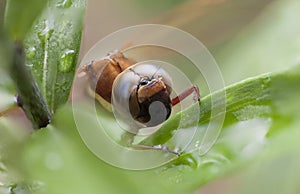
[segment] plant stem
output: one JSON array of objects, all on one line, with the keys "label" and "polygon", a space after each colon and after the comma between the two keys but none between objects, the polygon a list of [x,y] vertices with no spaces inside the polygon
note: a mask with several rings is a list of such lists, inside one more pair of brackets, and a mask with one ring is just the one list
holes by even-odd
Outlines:
[{"label": "plant stem", "polygon": [[15,42],[13,50],[13,58],[11,64],[9,68],[10,75],[14,82],[18,95],[18,102],[24,111],[27,117],[32,123],[34,129],[39,129],[47,126],[50,121],[52,116],[46,103],[30,71],[26,68],[25,63],[25,57],[23,48],[20,42]]}]

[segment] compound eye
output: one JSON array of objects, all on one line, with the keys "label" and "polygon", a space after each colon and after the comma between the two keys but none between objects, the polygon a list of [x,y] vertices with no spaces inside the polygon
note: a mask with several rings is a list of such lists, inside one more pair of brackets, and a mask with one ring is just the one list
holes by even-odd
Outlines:
[{"label": "compound eye", "polygon": [[139,85],[143,86],[148,84],[149,82],[149,80],[147,79],[142,79],[139,84]]}]

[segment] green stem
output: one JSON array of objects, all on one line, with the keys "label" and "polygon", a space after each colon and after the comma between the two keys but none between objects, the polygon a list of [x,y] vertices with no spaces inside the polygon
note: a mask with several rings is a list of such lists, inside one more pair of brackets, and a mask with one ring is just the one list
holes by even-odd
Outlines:
[{"label": "green stem", "polygon": [[32,123],[34,129],[44,128],[50,121],[52,116],[46,103],[43,97],[40,92],[38,87],[30,71],[26,68],[25,64],[25,60],[24,51],[22,46],[18,41],[14,45],[12,62],[10,68],[9,66],[10,75],[14,82],[18,95],[18,102],[21,106],[25,113],[27,117]]}]

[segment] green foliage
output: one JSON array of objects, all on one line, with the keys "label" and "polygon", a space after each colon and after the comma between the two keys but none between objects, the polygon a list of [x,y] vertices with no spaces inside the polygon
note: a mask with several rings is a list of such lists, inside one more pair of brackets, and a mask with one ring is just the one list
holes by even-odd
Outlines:
[{"label": "green foliage", "polygon": [[[0,40],[1,44],[0,49],[1,68],[1,82],[0,86],[1,90],[0,95],[1,101],[0,106],[2,115],[4,110],[15,104],[14,100],[15,90],[12,86],[11,81],[7,74],[7,69],[10,69],[16,80],[20,81],[19,76],[24,77],[22,73],[25,68],[17,69],[20,74],[14,73],[12,63],[13,50],[12,46],[14,41],[17,41],[25,44],[26,58],[26,67],[31,69],[50,107],[52,112],[60,105],[65,103],[68,98],[75,70],[81,40],[82,20],[85,8],[85,0],[61,0],[39,1],[33,0],[31,1],[8,0],[6,4],[5,17],[5,22],[3,27],[3,20],[1,12]],[[18,171],[16,155],[20,156],[21,146],[11,139],[16,138],[21,138],[23,142],[25,136],[20,137],[21,133],[18,129],[12,138],[10,132],[20,127],[9,125],[5,127],[1,126],[1,139],[6,140],[1,142],[0,146],[1,154],[0,161],[13,166],[13,168],[8,168],[0,172],[0,192],[23,193],[24,190],[29,189],[31,194],[35,188],[37,183],[14,184],[21,181],[16,178],[10,178],[20,176],[15,173],[10,172]],[[37,92],[29,95],[26,100],[32,100],[27,104],[23,104],[23,107],[37,103],[34,99],[30,99],[30,95],[40,94]],[[18,61],[17,65],[24,65],[23,56],[13,57],[13,59]],[[38,75],[44,75],[43,82],[39,79]],[[7,118],[1,117],[1,122],[7,122]],[[40,109],[29,110],[39,113]],[[1,11],[4,4],[1,1]],[[26,90],[26,85],[21,89]],[[5,129],[11,129],[8,133]],[[6,177],[3,181],[1,177]],[[42,16],[37,18],[38,14]],[[36,83],[32,84],[36,87]],[[31,123],[35,126],[36,123]]]},{"label": "green foliage", "polygon": [[85,0],[51,0],[41,16],[35,22],[33,27],[30,31],[25,40],[26,62],[27,66],[32,70],[40,89],[45,98],[50,110],[53,112],[61,105],[67,101],[72,83],[78,56],[81,41],[82,23],[85,6]]}]

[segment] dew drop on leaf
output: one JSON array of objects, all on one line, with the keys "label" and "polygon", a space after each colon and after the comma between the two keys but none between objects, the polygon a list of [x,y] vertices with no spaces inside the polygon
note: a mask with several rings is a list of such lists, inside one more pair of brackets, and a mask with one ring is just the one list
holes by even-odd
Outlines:
[{"label": "dew drop on leaf", "polygon": [[59,1],[56,5],[56,7],[61,8],[69,8],[72,4],[72,0],[63,0]]},{"label": "dew drop on leaf", "polygon": [[33,64],[29,63],[31,64],[26,64],[26,66],[31,68],[32,66],[33,68]]},{"label": "dew drop on leaf", "polygon": [[70,72],[73,66],[74,59],[75,55],[75,51],[73,50],[66,50],[66,52],[62,55],[59,63],[58,68],[60,72],[66,73]]},{"label": "dew drop on leaf", "polygon": [[44,48],[46,44],[46,43],[49,39],[54,31],[53,27],[48,20],[45,20],[44,23],[44,27],[42,31],[38,32],[38,37],[40,40]]},{"label": "dew drop on leaf", "polygon": [[29,59],[33,59],[35,56],[36,52],[36,48],[35,47],[31,47],[25,51],[28,51],[26,53],[26,57]]}]

